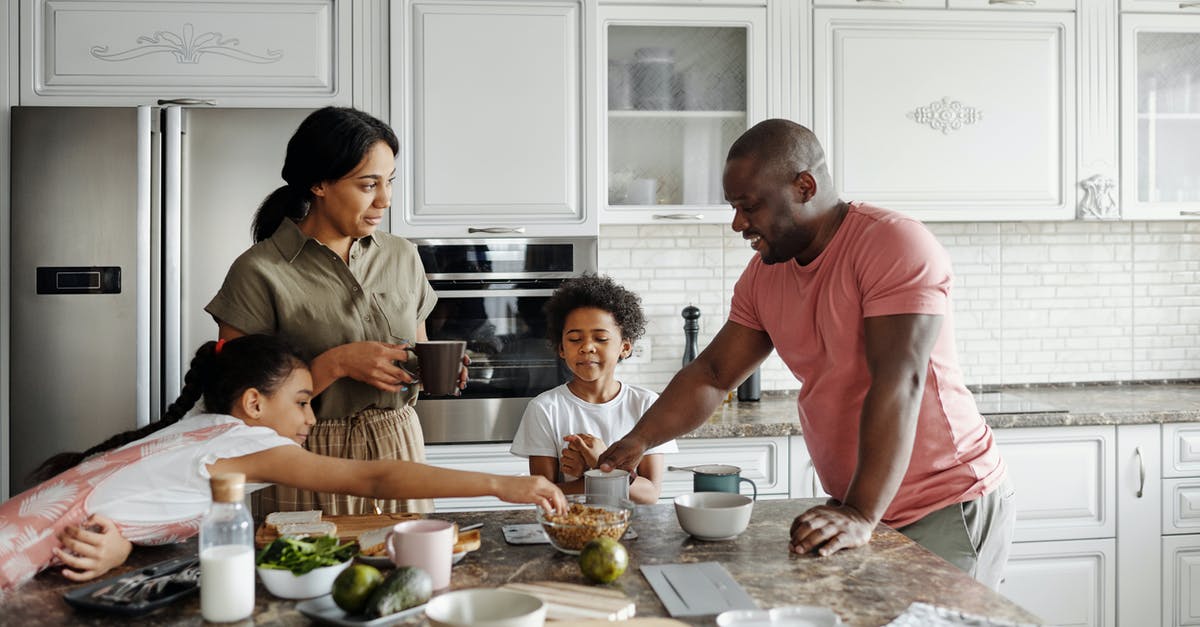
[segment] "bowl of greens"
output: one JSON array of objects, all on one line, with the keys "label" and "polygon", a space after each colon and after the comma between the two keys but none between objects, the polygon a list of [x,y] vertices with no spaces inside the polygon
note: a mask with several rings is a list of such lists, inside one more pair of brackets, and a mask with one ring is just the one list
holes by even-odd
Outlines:
[{"label": "bowl of greens", "polygon": [[259,551],[256,559],[257,571],[262,582],[269,592],[277,597],[289,599],[305,599],[329,594],[334,580],[349,565],[359,549],[357,542],[340,543],[338,538],[331,536],[314,537],[280,537]]}]

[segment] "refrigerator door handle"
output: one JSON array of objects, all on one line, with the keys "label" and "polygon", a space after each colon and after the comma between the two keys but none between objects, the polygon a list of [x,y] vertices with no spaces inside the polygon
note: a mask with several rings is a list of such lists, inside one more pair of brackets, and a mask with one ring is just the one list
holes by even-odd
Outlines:
[{"label": "refrigerator door handle", "polygon": [[163,158],[163,321],[162,325],[163,367],[163,403],[166,407],[177,398],[181,389],[182,376],[181,339],[181,237],[182,119],[181,108],[177,106],[164,107]]},{"label": "refrigerator door handle", "polygon": [[136,423],[139,428],[150,424],[151,384],[151,268],[153,264],[151,245],[152,182],[154,175],[152,171],[152,107],[140,105],[137,110],[137,147],[136,268],[135,273],[136,295],[136,357],[135,361],[136,391]]}]

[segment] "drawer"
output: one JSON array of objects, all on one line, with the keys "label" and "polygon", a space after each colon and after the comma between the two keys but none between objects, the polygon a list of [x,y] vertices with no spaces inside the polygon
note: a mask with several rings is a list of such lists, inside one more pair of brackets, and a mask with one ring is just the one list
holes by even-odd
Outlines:
[{"label": "drawer", "polygon": [[1016,491],[1017,517],[1014,541],[1020,542],[1114,537],[1116,529],[1115,450],[1115,429],[1109,426],[1073,426],[1069,427],[1002,429],[994,431],[1002,455],[1007,463],[1009,475]]},{"label": "drawer", "polygon": [[[741,467],[741,477],[750,479],[756,484],[759,495],[788,494],[788,442],[786,437],[771,437],[767,438],[737,438],[681,439],[676,440],[680,452],[665,455],[667,465],[686,466],[706,464],[725,464]],[[668,500],[678,495],[693,492],[692,473],[685,471],[668,471],[664,476],[660,500]],[[748,484],[742,483],[740,492],[750,496],[753,492]]]},{"label": "drawer", "polygon": [[1163,481],[1162,516],[1162,534],[1200,533],[1200,478],[1188,479],[1167,479]]},{"label": "drawer", "polygon": [[[426,462],[432,465],[458,470],[505,475],[528,475],[528,461],[509,452],[510,443],[499,444],[447,445],[426,445]],[[533,506],[507,503],[494,497],[470,497],[468,498],[442,498],[434,500],[435,511],[463,511],[493,509],[510,509],[531,507]]]},{"label": "drawer", "polygon": [[1162,436],[1163,440],[1162,447],[1163,477],[1200,477],[1200,425],[1189,423],[1163,424]]}]

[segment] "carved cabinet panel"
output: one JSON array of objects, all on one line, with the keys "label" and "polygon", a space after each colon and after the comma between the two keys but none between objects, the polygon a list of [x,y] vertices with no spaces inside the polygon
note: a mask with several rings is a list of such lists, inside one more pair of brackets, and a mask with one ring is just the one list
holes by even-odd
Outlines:
[{"label": "carved cabinet panel", "polygon": [[142,104],[157,98],[220,98],[220,104],[276,103],[283,97],[296,106],[349,102],[349,55],[350,3],[331,0],[218,2],[142,1],[24,0],[21,15],[21,103],[29,104],[125,104]]},{"label": "carved cabinet panel", "polygon": [[862,10],[817,8],[814,13],[814,129],[827,149],[829,167],[844,198],[870,201],[929,221],[1071,219],[1075,204],[1075,75],[1074,14],[1061,12]]}]

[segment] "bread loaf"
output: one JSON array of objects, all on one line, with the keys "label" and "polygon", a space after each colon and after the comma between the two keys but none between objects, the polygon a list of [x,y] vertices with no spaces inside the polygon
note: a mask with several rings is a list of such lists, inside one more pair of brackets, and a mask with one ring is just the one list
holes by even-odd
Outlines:
[{"label": "bread loaf", "polygon": [[282,512],[275,512],[268,514],[264,522],[267,527],[278,532],[280,526],[291,524],[318,523],[322,521],[322,512],[319,510],[310,510],[308,511]]}]

